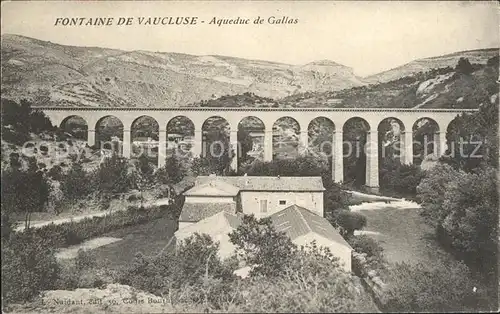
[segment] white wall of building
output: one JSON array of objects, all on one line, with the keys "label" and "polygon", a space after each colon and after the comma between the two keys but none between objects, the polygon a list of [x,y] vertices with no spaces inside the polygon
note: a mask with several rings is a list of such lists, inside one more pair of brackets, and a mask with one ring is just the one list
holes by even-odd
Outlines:
[{"label": "white wall of building", "polygon": [[315,239],[317,246],[321,246],[329,248],[331,252],[334,256],[339,258],[339,262],[343,270],[347,272],[352,272],[352,265],[351,261],[352,255],[352,248],[349,247],[328,239],[322,236],[312,232],[311,232],[303,236],[299,237],[292,241],[297,245],[305,245],[310,243]]},{"label": "white wall of building", "polygon": [[[253,214],[257,217],[265,217],[282,210],[294,204],[304,207],[314,212],[323,217],[323,192],[280,192],[272,191],[274,192],[256,191],[255,192],[249,191],[240,191],[242,210],[244,214]],[[261,212],[261,200],[267,200],[267,212]],[[280,204],[280,201],[285,201],[285,204]]]}]

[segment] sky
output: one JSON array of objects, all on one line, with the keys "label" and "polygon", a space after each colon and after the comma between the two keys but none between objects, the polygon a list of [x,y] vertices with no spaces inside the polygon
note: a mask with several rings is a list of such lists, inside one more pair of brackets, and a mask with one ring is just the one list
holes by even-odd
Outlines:
[{"label": "sky", "polygon": [[[199,55],[220,55],[280,62],[298,65],[320,60],[330,60],[353,68],[357,75],[366,76],[396,67],[416,59],[441,55],[464,50],[499,47],[499,8],[496,1],[473,2],[445,1],[403,1],[399,2],[381,1],[372,2],[302,1],[214,1],[210,2],[200,1],[93,1],[29,2],[19,1],[9,2],[1,1],[1,33],[17,34],[61,44],[79,46],[94,46],[127,50],[141,50],[185,53]],[[110,26],[54,26],[57,17],[82,18],[113,17],[115,24]],[[169,25],[147,26],[137,24],[137,17],[199,17],[196,25]],[[251,22],[259,16],[265,20],[263,25],[209,25],[211,18],[222,19],[248,18]],[[268,24],[268,17],[298,19],[297,24]],[[134,25],[126,26],[115,25],[118,17],[134,17]]]}]

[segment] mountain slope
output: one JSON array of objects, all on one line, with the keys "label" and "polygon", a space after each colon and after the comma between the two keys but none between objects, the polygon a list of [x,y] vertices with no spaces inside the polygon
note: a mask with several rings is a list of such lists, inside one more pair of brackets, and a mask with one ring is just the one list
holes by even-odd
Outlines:
[{"label": "mountain slope", "polygon": [[498,56],[499,52],[499,48],[493,48],[489,49],[482,49],[458,52],[441,56],[427,58],[415,60],[411,62],[387,71],[386,71],[364,78],[365,81],[369,83],[378,83],[392,81],[415,73],[428,71],[435,68],[454,67],[457,63],[459,59],[463,57],[469,59],[470,62],[474,64],[486,64],[487,60],[493,57]]},{"label": "mountain slope", "polygon": [[77,47],[61,45],[16,35],[2,35],[2,97],[18,100],[22,98],[30,99],[35,105],[74,106],[92,106],[111,107],[116,106],[167,107],[182,106],[220,96],[250,92],[262,97],[277,98],[288,96],[298,92],[338,90],[364,84],[362,80],[355,76],[352,69],[328,60],[311,63],[301,66],[262,61],[220,56],[197,56],[184,54],[141,51],[125,51],[93,47]]},{"label": "mountain slope", "polygon": [[356,87],[339,91],[301,93],[286,97],[279,101],[279,106],[322,107],[355,107],[359,108],[370,107],[389,108],[393,107],[412,108],[476,108],[487,99],[498,93],[499,65],[499,59],[498,55],[487,60],[485,64],[479,64],[469,65],[469,69],[463,70],[462,68],[450,67],[437,68],[429,71],[416,73],[387,82],[379,83]]}]

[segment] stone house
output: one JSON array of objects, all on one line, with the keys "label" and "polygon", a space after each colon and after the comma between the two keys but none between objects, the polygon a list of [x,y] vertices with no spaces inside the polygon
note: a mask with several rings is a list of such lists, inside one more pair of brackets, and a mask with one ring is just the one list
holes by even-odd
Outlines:
[{"label": "stone house", "polygon": [[278,177],[242,176],[198,176],[194,187],[184,193],[185,201],[179,220],[179,229],[202,220],[223,211],[233,214],[241,213],[246,214],[253,214],[258,218],[267,217],[294,204],[306,208],[323,218],[323,197],[324,189],[321,177]]},{"label": "stone house", "polygon": [[[309,244],[314,241],[319,246],[327,247],[333,255],[338,258],[340,266],[347,272],[351,272],[351,258],[353,250],[349,244],[345,241],[339,233],[326,219],[307,209],[296,205],[291,205],[286,208],[274,213],[269,216],[276,230],[284,232],[292,241],[295,244],[299,246]],[[215,241],[219,242],[219,257],[223,259],[230,257],[235,253],[235,247],[230,240],[228,234],[239,226],[242,223],[241,214],[233,214],[221,211],[211,216],[203,219],[195,223],[178,230],[175,234],[176,241],[185,239],[195,233],[202,234],[207,234]]]}]

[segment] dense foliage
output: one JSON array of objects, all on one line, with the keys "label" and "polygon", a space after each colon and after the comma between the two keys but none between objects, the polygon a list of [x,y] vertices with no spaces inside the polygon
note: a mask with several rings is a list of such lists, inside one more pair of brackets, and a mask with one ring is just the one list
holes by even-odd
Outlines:
[{"label": "dense foliage", "polygon": [[[247,265],[255,265],[252,269],[250,274],[268,276],[278,275],[284,272],[287,266],[287,262],[294,253],[295,246],[285,234],[275,230],[270,218],[256,219],[252,214],[251,216],[245,215],[241,225],[235,230],[229,234],[230,240],[236,247],[240,256]],[[271,260],[270,256],[274,256]]]},{"label": "dense foliage", "polygon": [[421,263],[413,264],[402,263],[394,265],[391,269],[391,273],[390,278],[385,296],[383,311],[388,312],[472,312],[480,310],[494,310],[489,307],[484,291],[473,289],[478,286],[471,278],[470,270],[463,264],[452,262],[447,264],[440,262],[430,264],[425,264]]},{"label": "dense foliage", "polygon": [[[122,282],[161,295],[168,295],[172,303],[201,304],[208,311],[251,312],[315,311],[334,312],[351,312],[365,309],[373,312],[374,308],[369,298],[352,276],[343,272],[329,251],[314,244],[300,248],[291,243],[287,236],[274,230],[273,226],[265,219],[259,220],[247,215],[240,227],[231,233],[231,240],[243,255],[222,261],[217,254],[218,244],[205,235],[196,234],[176,244],[175,249],[156,256],[138,255],[134,264],[123,271]],[[248,278],[242,279],[232,273],[238,268],[238,259],[254,267]]]},{"label": "dense foliage", "polygon": [[367,221],[365,216],[359,213],[345,210],[341,210],[336,213],[334,217],[335,219],[334,221],[337,226],[339,226],[339,230],[342,236],[346,238],[354,235],[354,231],[363,229],[367,225]]},{"label": "dense foliage", "polygon": [[[451,132],[447,135],[449,148],[448,153],[442,160],[445,164],[439,165],[428,172],[417,188],[418,198],[422,204],[422,215],[435,227],[438,239],[442,244],[470,267],[472,271],[480,274],[484,278],[483,282],[492,290],[497,288],[496,278],[498,273],[497,264],[498,237],[497,233],[498,223],[498,184],[497,179],[498,155],[498,97],[492,97],[484,102],[478,113],[457,117]],[[482,144],[478,156],[471,156],[453,145],[457,138],[470,136],[478,138]]]},{"label": "dense foliage", "polygon": [[381,191],[385,194],[391,194],[408,198],[414,198],[417,192],[416,189],[418,185],[421,181],[425,174],[425,172],[418,165],[414,164],[409,165],[400,163],[399,160],[392,158],[385,158],[380,166],[380,180],[379,182]]},{"label": "dense foliage", "polygon": [[168,216],[175,211],[174,207],[179,205],[175,204],[171,206],[161,206],[145,210],[140,208],[132,207],[125,211],[121,211],[105,217],[86,218],[77,222],[70,222],[56,225],[52,224],[38,228],[33,228],[22,231],[13,232],[2,236],[2,292],[3,300],[7,302],[16,301],[27,301],[38,295],[39,291],[57,288],[71,288],[93,286],[100,280],[92,275],[92,284],[87,280],[87,284],[83,285],[80,276],[85,268],[90,268],[91,259],[84,253],[80,253],[76,261],[75,267],[60,266],[54,256],[55,249],[81,243],[86,240],[105,233],[128,226],[149,222],[153,219]]},{"label": "dense foliage", "polygon": [[[30,215],[34,212],[44,211],[44,206],[48,201],[50,190],[50,186],[48,181],[43,172],[37,166],[35,161],[32,157],[29,161],[28,169],[25,170],[20,167],[12,167],[2,172],[1,190],[2,198],[2,213],[8,215],[15,212],[25,213],[25,223],[28,227],[30,220]],[[17,158],[14,158],[14,164],[18,164]]]},{"label": "dense foliage", "polygon": [[21,100],[20,104],[13,101],[2,98],[1,103],[2,131],[2,139],[12,143],[22,145],[31,138],[30,137],[29,133],[40,133],[44,131],[54,131],[55,129],[52,125],[49,118],[41,111],[31,108],[31,104],[25,100]]},{"label": "dense foliage", "polygon": [[47,289],[54,289],[59,270],[59,266],[55,258],[53,249],[45,239],[37,238],[31,233],[27,232],[21,237],[2,237],[2,252],[1,256],[2,266],[2,301],[7,303],[15,301],[26,301],[38,295],[40,291]]},{"label": "dense foliage", "polygon": [[70,169],[65,175],[61,177],[61,189],[66,199],[71,200],[75,200],[83,198],[87,196],[96,190],[95,179],[93,173],[89,173],[84,170],[81,163],[74,163]]}]

